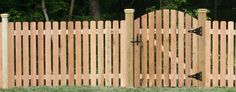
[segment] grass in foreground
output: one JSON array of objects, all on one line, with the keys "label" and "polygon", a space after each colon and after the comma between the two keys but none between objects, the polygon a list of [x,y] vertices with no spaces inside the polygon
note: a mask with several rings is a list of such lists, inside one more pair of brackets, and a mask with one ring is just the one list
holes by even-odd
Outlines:
[{"label": "grass in foreground", "polygon": [[0,92],[236,92],[236,88],[207,88],[209,89],[201,88],[123,88],[105,87],[77,87],[75,86],[71,87],[64,86],[60,87],[39,87],[21,88],[13,88],[5,90],[2,90],[1,88]]}]

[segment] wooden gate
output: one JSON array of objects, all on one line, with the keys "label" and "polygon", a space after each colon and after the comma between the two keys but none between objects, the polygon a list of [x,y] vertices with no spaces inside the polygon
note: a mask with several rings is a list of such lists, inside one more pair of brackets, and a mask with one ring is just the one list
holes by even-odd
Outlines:
[{"label": "wooden gate", "polygon": [[138,87],[139,86],[149,87],[156,86],[158,87],[163,86],[179,87],[188,86],[186,87],[193,86],[198,86],[200,81],[202,81],[201,77],[203,71],[198,67],[200,66],[199,61],[200,63],[198,55],[200,51],[198,46],[198,42],[201,36],[202,36],[201,32],[203,28],[198,26],[198,20],[183,12],[174,10],[170,10],[164,9],[166,10],[158,10],[144,15],[134,20],[134,53],[134,86]]}]

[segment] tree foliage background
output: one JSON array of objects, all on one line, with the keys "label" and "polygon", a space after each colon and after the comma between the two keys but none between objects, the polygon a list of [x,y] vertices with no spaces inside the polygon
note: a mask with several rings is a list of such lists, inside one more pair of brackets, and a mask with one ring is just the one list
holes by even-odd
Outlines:
[{"label": "tree foliage background", "polygon": [[[123,10],[126,8],[135,8],[135,17],[138,17],[148,12],[153,11],[157,9],[175,9],[186,12],[191,15],[197,17],[197,8],[207,8],[209,11],[208,15],[209,19],[214,20],[214,19],[221,20],[236,20],[235,15],[236,17],[236,0],[2,0],[0,3],[0,13],[10,13],[10,21],[46,21],[42,6],[42,1],[45,1],[45,7],[50,21],[57,20],[57,21],[80,20],[89,20],[93,19],[100,20],[119,20],[124,19],[124,15]],[[73,13],[70,17],[70,10],[73,3],[72,9]]]}]

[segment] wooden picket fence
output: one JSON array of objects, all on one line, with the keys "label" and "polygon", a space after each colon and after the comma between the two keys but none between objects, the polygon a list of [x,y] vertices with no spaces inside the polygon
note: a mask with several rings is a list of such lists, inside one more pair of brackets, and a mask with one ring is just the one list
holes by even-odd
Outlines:
[{"label": "wooden picket fence", "polygon": [[[41,86],[45,85],[48,86],[74,85],[79,86],[83,85],[100,86],[128,87],[127,84],[128,79],[127,74],[131,73],[133,80],[131,81],[134,87],[183,87],[200,86],[200,81],[187,77],[198,72],[199,72],[198,53],[198,47],[201,42],[197,40],[201,35],[188,32],[199,27],[198,20],[185,13],[180,11],[163,9],[151,12],[144,15],[130,22],[134,24],[133,47],[133,62],[129,67],[133,67],[133,72],[127,72],[127,62],[132,62],[127,60],[127,43],[131,43],[127,38],[127,26],[128,28],[127,20],[115,21],[79,21],[59,22],[55,21],[51,22],[8,22],[8,63],[7,74],[8,81],[7,83],[8,87],[18,87]],[[204,41],[205,47],[205,72],[203,77],[205,82],[205,87],[232,87],[236,86],[235,65],[236,55],[235,46],[236,46],[234,22],[218,21],[205,21],[205,31],[203,35],[207,40]],[[0,87],[4,86],[3,79],[4,73],[2,69],[4,63],[3,59],[4,55],[2,45],[2,26],[0,26]]]}]

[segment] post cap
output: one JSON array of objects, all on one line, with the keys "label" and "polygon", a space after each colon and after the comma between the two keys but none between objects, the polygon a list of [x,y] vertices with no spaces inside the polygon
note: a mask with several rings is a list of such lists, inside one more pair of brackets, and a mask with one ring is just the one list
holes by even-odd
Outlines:
[{"label": "post cap", "polygon": [[127,13],[134,13],[135,10],[133,9],[124,9],[124,12]]},{"label": "post cap", "polygon": [[2,14],[1,15],[2,18],[6,18],[10,15],[6,13]]},{"label": "post cap", "polygon": [[200,8],[202,9],[198,9],[198,12],[207,12],[208,10],[204,8]]}]

